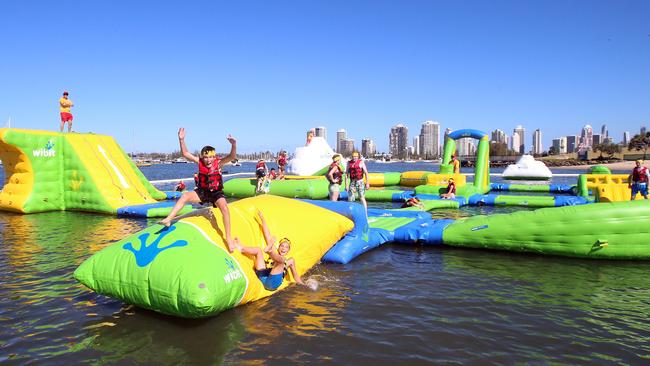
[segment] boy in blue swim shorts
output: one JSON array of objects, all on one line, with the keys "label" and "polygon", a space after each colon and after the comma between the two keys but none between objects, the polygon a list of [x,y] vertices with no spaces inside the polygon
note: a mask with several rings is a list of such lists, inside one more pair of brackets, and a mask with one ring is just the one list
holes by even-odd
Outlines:
[{"label": "boy in blue swim shorts", "polygon": [[648,183],[650,180],[650,173],[646,167],[642,166],[643,162],[642,160],[636,160],[636,165],[632,172],[628,178],[628,187],[631,188],[631,200],[634,200],[636,195],[639,193],[645,198],[643,199],[648,199]]},{"label": "boy in blue swim shorts", "polygon": [[[296,269],[296,264],[294,258],[285,258],[291,248],[291,243],[289,239],[285,238],[281,239],[276,250],[274,249],[276,238],[271,235],[261,211],[258,211],[258,221],[262,227],[263,232],[266,244],[265,248],[241,246],[238,238],[234,238],[234,243],[236,247],[243,254],[253,258],[255,265],[255,272],[265,289],[269,291],[274,291],[280,287],[287,272],[290,271],[296,283],[304,285],[302,280]],[[268,267],[263,254],[267,253],[272,261],[272,265]]]}]

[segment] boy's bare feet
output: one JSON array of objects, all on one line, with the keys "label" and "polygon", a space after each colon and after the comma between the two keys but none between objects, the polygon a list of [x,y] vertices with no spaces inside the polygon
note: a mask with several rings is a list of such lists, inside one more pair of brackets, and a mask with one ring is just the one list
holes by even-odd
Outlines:
[{"label": "boy's bare feet", "polygon": [[241,252],[242,251],[242,247],[240,242],[237,236],[233,240],[233,244],[234,248]]},{"label": "boy's bare feet", "polygon": [[[226,242],[227,246],[230,253],[233,253],[236,248],[237,250],[237,248],[232,239],[228,239],[227,237]],[[238,238],[237,241],[238,243]]]}]

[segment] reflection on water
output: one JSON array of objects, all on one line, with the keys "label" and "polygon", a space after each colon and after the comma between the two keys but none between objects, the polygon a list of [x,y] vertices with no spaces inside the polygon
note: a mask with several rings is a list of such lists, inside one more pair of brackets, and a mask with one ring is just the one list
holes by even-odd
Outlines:
[{"label": "reflection on water", "polygon": [[[519,364],[523,363],[546,364],[641,364],[650,357],[649,328],[646,313],[650,306],[649,263],[592,261],[444,247],[388,244],[361,256],[348,265],[319,265],[307,275],[320,281],[318,292],[294,285],[269,298],[227,311],[212,318],[195,320],[178,319],[135,308],[87,290],[72,278],[72,273],[83,260],[109,244],[153,223],[155,219],[122,219],[89,213],[56,212],[31,215],[0,214],[0,364],[23,364],[31,362],[56,364],[216,364],[249,365],[321,363],[334,364]],[[434,210],[434,217],[451,218],[516,211],[528,208],[484,206]],[[171,169],[178,165],[193,172],[192,163],[148,168],[162,179],[185,176],[154,169]]]}]

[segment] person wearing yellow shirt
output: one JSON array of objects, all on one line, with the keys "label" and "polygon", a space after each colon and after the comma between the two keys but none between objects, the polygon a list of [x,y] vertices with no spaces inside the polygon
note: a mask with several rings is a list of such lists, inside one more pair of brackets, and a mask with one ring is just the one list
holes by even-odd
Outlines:
[{"label": "person wearing yellow shirt", "polygon": [[66,122],[68,123],[68,132],[72,131],[73,116],[71,113],[71,107],[75,106],[68,98],[69,93],[65,90],[62,97],[59,101],[60,105],[60,115],[61,117],[60,130],[62,133]]},{"label": "person wearing yellow shirt", "polygon": [[451,158],[450,164],[454,165],[453,166],[453,173],[455,174],[459,174],[460,172],[460,162],[461,161],[457,160],[456,155],[452,155]]}]

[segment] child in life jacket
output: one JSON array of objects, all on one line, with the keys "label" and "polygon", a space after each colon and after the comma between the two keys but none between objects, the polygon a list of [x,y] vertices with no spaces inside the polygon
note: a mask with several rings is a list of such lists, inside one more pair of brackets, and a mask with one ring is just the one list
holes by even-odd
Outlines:
[{"label": "child in life jacket", "polygon": [[446,188],[446,193],[441,194],[440,197],[443,199],[454,199],[455,197],[456,190],[456,186],[453,178],[449,178],[448,183],[447,190]]},{"label": "child in life jacket", "polygon": [[286,151],[282,151],[280,154],[278,159],[277,162],[279,173],[280,176],[284,176],[285,172],[285,168],[287,163],[287,155]]},{"label": "child in life jacket", "polygon": [[[273,291],[280,287],[289,270],[297,284],[305,285],[296,269],[296,264],[294,258],[286,258],[291,248],[291,243],[289,239],[285,238],[281,239],[276,250],[274,249],[276,238],[271,235],[263,215],[261,211],[258,211],[257,221],[261,225],[266,244],[266,246],[263,250],[258,247],[249,247],[241,245],[238,238],[234,239],[235,246],[243,254],[252,258],[254,261],[255,272],[265,289],[269,291]],[[268,267],[264,257],[265,252],[271,258],[272,264]]]},{"label": "child in life jacket", "polygon": [[167,217],[159,222],[168,228],[171,224],[171,221],[187,202],[205,204],[210,203],[214,207],[218,207],[222,214],[227,246],[231,253],[235,248],[232,242],[231,236],[230,215],[223,189],[223,183],[221,170],[224,165],[236,158],[236,139],[229,135],[227,138],[231,145],[231,151],[227,156],[220,158],[217,156],[214,148],[210,146],[203,147],[200,153],[200,157],[195,156],[188,151],[185,142],[186,133],[184,128],[180,128],[178,134],[179,142],[182,155],[188,160],[192,161],[198,164],[198,172],[195,176],[195,180],[196,186],[195,190],[185,193],[180,197]]},{"label": "child in life jacket", "polygon": [[642,166],[643,162],[641,159],[635,161],[635,166],[632,172],[628,177],[628,186],[631,190],[631,200],[635,200],[637,193],[639,193],[645,198],[643,199],[648,199],[648,186],[650,178],[650,174],[648,170],[645,166]]},{"label": "child in life jacket", "polygon": [[341,156],[340,154],[334,154],[332,157],[333,162],[332,162],[326,175],[326,177],[330,183],[329,186],[329,197],[331,201],[337,201],[339,196],[340,190],[340,186],[342,182],[343,173],[343,169],[340,164]]},{"label": "child in life jacket", "polygon": [[257,193],[261,193],[263,191],[263,187],[264,187],[267,180],[267,174],[268,168],[263,159],[260,159],[257,164],[256,167],[257,186],[256,191]]},{"label": "child in life jacket", "polygon": [[[351,160],[348,161],[347,169],[346,173],[349,179],[346,182],[346,190],[348,190],[348,201],[354,202],[357,195],[367,211],[367,204],[365,198],[365,190],[370,188],[367,169],[364,162],[360,158],[359,152],[353,151]],[[365,183],[363,182],[365,177]]]},{"label": "child in life jacket", "polygon": [[271,180],[275,180],[279,178],[279,176],[275,168],[271,168],[271,170],[269,172],[268,178]]}]

